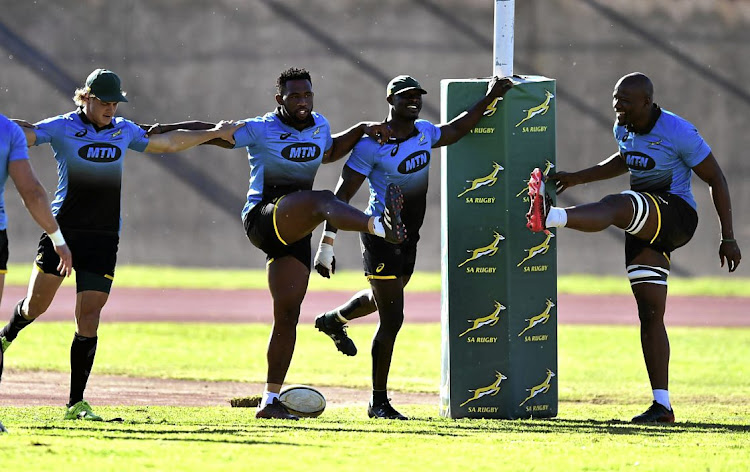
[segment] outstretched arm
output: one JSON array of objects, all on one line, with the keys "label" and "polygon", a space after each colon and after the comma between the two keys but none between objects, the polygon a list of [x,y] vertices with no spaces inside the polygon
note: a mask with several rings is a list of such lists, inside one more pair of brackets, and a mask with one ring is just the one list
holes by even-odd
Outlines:
[{"label": "outstretched arm", "polygon": [[[144,124],[139,125],[142,129],[146,130],[149,136],[166,133],[176,130],[208,130],[213,128],[217,125],[214,123],[198,121],[185,121],[187,122],[182,122],[166,124],[157,123],[152,125]],[[229,149],[233,148],[233,143],[219,138],[215,138],[201,144],[214,145]]]},{"label": "outstretched arm", "polygon": [[719,256],[722,268],[726,260],[729,272],[734,272],[741,261],[741,252],[737,243],[734,238],[731,203],[728,186],[724,175],[718,163],[711,152],[707,157],[693,169],[697,176],[708,184],[714,205],[718,216],[721,229],[721,242],[719,248]]},{"label": "outstretched arm", "polygon": [[377,139],[378,143],[382,144],[390,138],[391,130],[385,123],[369,122],[361,122],[344,131],[332,136],[333,140],[333,144],[329,150],[325,153],[322,162],[324,164],[334,162],[347,155],[361,138],[366,134]]},{"label": "outstretched arm", "polygon": [[441,137],[433,147],[437,148],[455,143],[473,129],[482,117],[485,110],[495,99],[501,99],[514,85],[510,78],[506,77],[502,78],[497,77],[493,77],[488,86],[488,90],[486,95],[469,109],[449,122],[438,126],[441,132]]},{"label": "outstretched arm", "polygon": [[161,134],[156,134],[149,137],[149,143],[145,150],[148,153],[172,153],[184,150],[204,143],[214,139],[219,139],[228,142],[230,145],[234,143],[234,132],[245,124],[243,123],[222,121],[212,128],[207,130],[197,130],[177,129]]},{"label": "outstretched arm", "polygon": [[570,173],[566,172],[559,172],[548,176],[548,180],[556,183],[556,193],[560,194],[565,190],[570,187],[591,182],[610,179],[619,176],[628,172],[629,170],[619,151],[595,166],[575,172]]},{"label": "outstretched arm", "polygon": [[51,211],[46,191],[34,172],[29,160],[25,159],[11,161],[8,165],[8,174],[12,178],[25,206],[33,218],[52,239],[55,251],[60,256],[60,262],[57,269],[62,276],[70,276],[72,269],[72,258],[71,253],[61,234],[57,234],[59,227],[56,220]]}]

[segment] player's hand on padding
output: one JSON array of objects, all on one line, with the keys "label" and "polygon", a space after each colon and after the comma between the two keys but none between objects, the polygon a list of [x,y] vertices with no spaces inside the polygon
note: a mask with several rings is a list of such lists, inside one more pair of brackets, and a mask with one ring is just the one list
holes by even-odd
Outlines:
[{"label": "player's hand on padding", "polygon": [[57,267],[59,274],[65,277],[69,277],[71,275],[73,267],[72,262],[72,255],[67,243],[59,246],[54,246],[54,250],[59,255],[60,261]]},{"label": "player's hand on padding", "polygon": [[731,241],[727,240],[721,242],[719,249],[719,254],[721,265],[723,268],[726,260],[727,265],[729,272],[734,272],[739,264],[741,259],[741,251],[736,241]]},{"label": "player's hand on padding", "polygon": [[493,77],[490,81],[488,85],[488,89],[487,94],[494,97],[503,97],[514,85],[513,81],[508,77]]},{"label": "player's hand on padding", "polygon": [[320,275],[326,278],[330,278],[331,274],[335,274],[335,264],[336,264],[333,246],[322,241],[320,244],[314,260],[314,267]]},{"label": "player's hand on padding", "polygon": [[548,182],[552,182],[555,184],[556,194],[560,194],[568,188],[579,184],[576,182],[573,174],[565,172],[558,172],[547,176],[546,181]]}]

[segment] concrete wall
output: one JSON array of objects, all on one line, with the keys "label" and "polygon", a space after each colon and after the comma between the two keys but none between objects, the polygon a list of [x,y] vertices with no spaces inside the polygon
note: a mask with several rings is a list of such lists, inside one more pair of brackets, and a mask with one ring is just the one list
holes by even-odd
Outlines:
[{"label": "concrete wall", "polygon": [[[492,69],[493,2],[485,0],[294,0],[52,1],[24,2],[0,0],[0,113],[33,121],[74,109],[69,96],[94,67],[110,67],[122,77],[130,102],[121,106],[120,113],[138,122],[237,119],[259,115],[273,108],[274,82],[280,70],[290,66],[306,67],[313,73],[317,110],[327,116],[337,131],[361,120],[382,120],[387,113],[384,86],[394,74],[414,74],[428,90],[422,117],[438,121],[440,79],[487,76]],[[750,184],[750,163],[744,154],[750,143],[745,127],[750,109],[750,5],[749,1],[518,0],[516,7],[516,73],[544,75],[558,79],[558,168],[570,171],[595,164],[616,150],[612,137],[611,92],[617,78],[636,69],[649,75],[656,85],[656,102],[694,122],[714,150],[732,189],[736,237],[750,242]],[[205,147],[165,158],[129,152],[124,179],[124,226],[119,261],[124,263],[230,267],[263,267],[263,256],[246,241],[239,217],[247,187],[248,169],[244,152]],[[558,238],[560,272],[623,273],[622,234],[614,231],[591,235],[562,230]],[[677,273],[699,275],[718,275],[718,223],[705,184],[695,181],[701,220],[695,240],[672,258]],[[7,191],[12,261],[32,261],[39,231],[25,215],[15,191]],[[433,159],[430,205],[423,232],[418,269],[439,270],[439,159]],[[626,178],[569,190],[560,200],[567,205],[591,201],[626,188]],[[360,268],[357,237],[344,234],[336,243],[339,268]],[[57,184],[50,147],[32,148],[32,161],[50,191]],[[340,172],[341,162],[321,167],[315,187],[333,188]],[[354,203],[363,208],[367,192],[362,190]]]}]

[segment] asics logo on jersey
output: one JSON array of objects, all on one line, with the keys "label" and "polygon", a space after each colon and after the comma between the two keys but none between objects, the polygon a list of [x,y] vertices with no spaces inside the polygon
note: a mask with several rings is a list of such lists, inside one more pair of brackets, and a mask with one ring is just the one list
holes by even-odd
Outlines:
[{"label": "asics logo on jersey", "polygon": [[83,129],[75,133],[75,136],[78,137],[83,137],[87,134],[88,130],[87,129]]},{"label": "asics logo on jersey", "polygon": [[321,155],[321,149],[317,145],[310,143],[299,143],[290,145],[281,150],[281,154],[285,159],[296,162],[306,162],[314,160]]},{"label": "asics logo on jersey", "polygon": [[78,149],[78,155],[85,160],[93,162],[102,163],[113,162],[117,160],[121,157],[122,153],[121,149],[113,145],[106,143],[92,143]]},{"label": "asics logo on jersey", "polygon": [[290,137],[292,133],[290,132],[286,133],[284,133],[280,135],[280,139],[283,140],[285,140]]},{"label": "asics logo on jersey", "polygon": [[651,157],[646,154],[635,151],[625,153],[625,158],[626,164],[630,169],[645,170],[649,170],[655,168],[655,161]]},{"label": "asics logo on jersey", "polygon": [[400,143],[398,144],[396,144],[390,153],[392,157],[393,156],[396,156],[397,152],[398,153],[400,145]]},{"label": "asics logo on jersey", "polygon": [[660,140],[656,141],[649,141],[648,144],[649,147],[653,146],[657,146],[661,144],[663,140]]},{"label": "asics logo on jersey", "polygon": [[112,138],[114,138],[121,135],[122,134],[122,130],[120,130],[116,131],[116,132],[112,134]]},{"label": "asics logo on jersey", "polygon": [[385,265],[384,263],[380,263],[377,267],[376,269],[376,273],[380,273],[384,269]]},{"label": "asics logo on jersey", "polygon": [[400,163],[397,170],[402,174],[415,173],[427,167],[430,161],[430,152],[426,150],[422,150],[411,154]]},{"label": "asics logo on jersey", "polygon": [[422,145],[426,144],[426,138],[424,134],[422,133],[421,135],[420,133],[419,144]]},{"label": "asics logo on jersey", "polygon": [[317,139],[319,138],[320,130],[322,128],[318,127],[313,133],[312,135],[313,139]]}]

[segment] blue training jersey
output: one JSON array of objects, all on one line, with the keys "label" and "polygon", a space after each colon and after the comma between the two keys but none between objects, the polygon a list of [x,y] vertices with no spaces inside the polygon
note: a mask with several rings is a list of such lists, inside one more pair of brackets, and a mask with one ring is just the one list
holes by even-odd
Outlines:
[{"label": "blue training jersey", "polygon": [[660,114],[651,130],[644,134],[630,132],[623,126],[618,126],[615,121],[614,135],[619,147],[620,154],[623,156],[630,171],[631,189],[635,191],[660,191],[672,193],[682,198],[697,210],[697,206],[691,188],[692,169],[706,158],[711,150],[694,126],[686,120],[664,109],[660,109]]},{"label": "blue training jersey", "polygon": [[124,157],[128,148],[142,153],[148,145],[147,133],[133,122],[120,117],[114,117],[110,125],[98,130],[80,110],[43,120],[36,124],[36,145],[50,143],[57,163],[58,173],[58,185],[52,205],[52,211],[61,227],[72,230],[119,232],[121,224],[121,186]]},{"label": "blue training jersey", "polygon": [[234,132],[235,148],[246,147],[250,169],[249,188],[246,202],[241,215],[243,219],[262,199],[271,199],[299,190],[311,190],[316,173],[322,161],[323,155],[333,144],[330,127],[326,118],[315,112],[310,113],[314,124],[300,131],[284,123],[276,111],[244,121],[245,125]]},{"label": "blue training jersey", "polygon": [[7,218],[4,199],[5,184],[8,178],[8,173],[9,163],[16,160],[29,160],[27,142],[23,130],[17,125],[2,115],[0,115],[0,230],[7,230]]},{"label": "blue training jersey", "polygon": [[384,210],[385,193],[388,184],[395,183],[401,187],[404,198],[404,207],[400,216],[407,229],[407,234],[417,236],[423,222],[426,209],[426,198],[431,157],[431,149],[440,138],[441,133],[438,127],[426,120],[415,120],[415,131],[407,139],[392,139],[382,145],[369,136],[364,136],[355,146],[346,164],[351,169],[365,176],[368,180],[370,195],[368,206],[365,213],[371,216],[379,216]]}]

